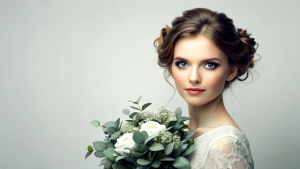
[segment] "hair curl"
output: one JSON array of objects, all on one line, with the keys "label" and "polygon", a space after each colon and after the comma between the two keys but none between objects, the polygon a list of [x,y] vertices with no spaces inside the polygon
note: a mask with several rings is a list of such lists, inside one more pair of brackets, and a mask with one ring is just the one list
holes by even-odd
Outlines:
[{"label": "hair curl", "polygon": [[[220,13],[204,8],[196,8],[184,11],[182,16],[176,17],[172,22],[172,28],[167,25],[161,29],[160,35],[153,43],[156,48],[158,55],[158,65],[168,71],[170,77],[171,68],[174,56],[174,49],[176,42],[180,39],[184,37],[200,35],[204,35],[212,40],[218,47],[221,50],[225,53],[228,59],[230,65],[234,65],[238,67],[238,72],[234,79],[225,82],[224,89],[228,88],[232,82],[236,80],[243,81],[247,79],[249,74],[249,68],[254,68],[254,61],[253,59],[257,49],[253,46],[259,45],[255,41],[255,39],[250,37],[252,35],[248,33],[247,34],[247,30],[240,29],[236,29],[231,18],[228,18],[224,13]],[[165,76],[168,83],[175,89],[168,81]],[[241,76],[246,75],[243,77]]]}]

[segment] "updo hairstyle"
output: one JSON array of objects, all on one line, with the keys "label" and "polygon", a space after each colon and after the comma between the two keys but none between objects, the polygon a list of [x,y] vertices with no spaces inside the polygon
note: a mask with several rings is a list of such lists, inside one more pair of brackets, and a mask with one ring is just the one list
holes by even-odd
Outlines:
[{"label": "updo hairstyle", "polygon": [[[156,48],[158,55],[158,65],[168,71],[168,78],[171,74],[171,70],[172,62],[174,58],[174,48],[177,41],[181,38],[191,36],[204,35],[209,38],[217,45],[219,49],[223,51],[227,57],[230,65],[234,65],[238,67],[238,72],[234,79],[225,82],[224,89],[228,88],[232,82],[236,80],[243,81],[247,79],[249,74],[249,68],[254,68],[254,62],[253,60],[256,49],[254,46],[257,45],[254,38],[250,38],[251,34],[247,33],[247,31],[242,29],[236,29],[233,23],[233,20],[229,18],[223,13],[214,12],[208,9],[202,8],[195,8],[183,12],[183,16],[176,17],[172,22],[172,27],[167,26],[161,30],[160,37],[156,38],[153,44]],[[242,79],[242,75],[245,75]]]}]

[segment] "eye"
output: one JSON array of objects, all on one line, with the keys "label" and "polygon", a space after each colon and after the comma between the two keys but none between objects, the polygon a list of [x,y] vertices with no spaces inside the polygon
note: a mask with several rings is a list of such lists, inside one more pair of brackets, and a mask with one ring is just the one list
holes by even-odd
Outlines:
[{"label": "eye", "polygon": [[185,63],[187,62],[179,61],[175,63],[176,66],[180,68],[182,68],[188,65]]},{"label": "eye", "polygon": [[213,62],[208,62],[204,64],[204,67],[208,69],[216,69],[218,65],[219,64],[217,64]]}]

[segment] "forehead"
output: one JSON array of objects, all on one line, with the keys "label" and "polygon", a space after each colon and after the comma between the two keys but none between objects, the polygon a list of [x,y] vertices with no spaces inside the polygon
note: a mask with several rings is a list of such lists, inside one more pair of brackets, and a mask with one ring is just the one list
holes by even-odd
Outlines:
[{"label": "forehead", "polygon": [[197,35],[199,36],[194,36],[184,37],[179,40],[178,41],[175,45],[174,50],[174,59],[178,56],[182,57],[188,60],[199,60],[213,58],[218,58],[221,60],[227,59],[226,56],[223,51],[220,50],[212,40],[207,37],[203,35]]}]

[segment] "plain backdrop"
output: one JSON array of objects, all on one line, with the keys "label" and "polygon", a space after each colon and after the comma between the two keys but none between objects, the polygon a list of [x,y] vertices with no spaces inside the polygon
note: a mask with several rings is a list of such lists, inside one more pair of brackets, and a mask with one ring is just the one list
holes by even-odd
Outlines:
[{"label": "plain backdrop", "polygon": [[[149,1],[131,0],[42,0],[0,0],[0,154],[0,169],[68,169],[99,168],[100,160],[93,155],[86,159],[87,146],[105,137],[101,130],[90,125],[90,121],[98,120],[102,123],[120,118],[127,119],[121,110],[133,105],[127,100],[135,100],[142,94],[141,103],[153,103],[147,109],[154,112],[161,106],[165,106],[175,91],[163,78],[163,70],[157,65],[157,54],[152,42],[158,37],[161,29],[166,25],[171,26],[171,21],[188,9],[203,7],[224,13],[234,20],[235,27],[247,29],[259,44],[257,53],[261,55],[261,60],[257,62],[253,71],[253,77],[245,82],[236,82],[224,95],[226,108],[248,138],[256,168],[289,169],[300,168],[299,118],[300,84],[299,66],[300,58],[299,38],[300,22],[299,1],[293,0],[278,1],[270,0],[263,1],[217,0],[153,0]],[[177,92],[167,107],[173,110],[181,106],[184,115],[188,117],[187,104]],[[170,76],[169,81],[174,85],[174,80]]]}]

